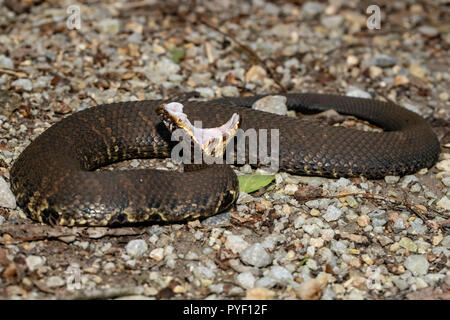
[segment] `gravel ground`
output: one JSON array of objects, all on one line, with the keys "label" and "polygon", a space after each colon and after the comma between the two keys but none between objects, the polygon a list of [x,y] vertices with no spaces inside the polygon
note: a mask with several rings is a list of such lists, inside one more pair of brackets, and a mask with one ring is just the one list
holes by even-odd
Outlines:
[{"label": "gravel ground", "polygon": [[[448,1],[345,1],[332,0],[328,2],[282,1],[275,2],[218,0],[177,2],[73,1],[0,1],[0,297],[7,299],[65,298],[230,299],[450,299],[450,219],[449,59],[450,31]],[[253,194],[241,194],[236,208],[214,217],[184,224],[156,225],[112,229],[102,228],[61,228],[34,223],[17,207],[9,189],[9,170],[15,158],[41,132],[67,114],[102,103],[161,98],[194,97],[198,99],[279,92],[284,89],[293,92],[327,92],[392,100],[422,115],[431,123],[443,146],[439,164],[406,177],[387,177],[383,180],[349,179],[326,179],[277,173],[274,183]],[[368,30],[366,8],[374,2],[381,7],[381,29]],[[114,167],[153,167],[174,169],[172,161],[134,160]],[[80,29],[69,29],[67,22],[77,23],[66,9],[73,3],[81,10]],[[378,194],[379,198],[364,196],[341,196],[305,201],[316,195],[330,196],[348,193]],[[249,165],[235,169],[238,174],[255,172]],[[359,127],[358,121],[346,120],[343,125]],[[275,112],[286,112],[277,104]]]}]

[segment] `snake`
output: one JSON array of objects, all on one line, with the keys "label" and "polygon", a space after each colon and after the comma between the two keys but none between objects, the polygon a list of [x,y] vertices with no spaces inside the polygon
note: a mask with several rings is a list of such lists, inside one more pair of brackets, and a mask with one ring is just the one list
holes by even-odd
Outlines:
[{"label": "snake", "polygon": [[[157,111],[168,100],[143,100],[99,105],[75,112],[55,123],[35,138],[22,152],[12,165],[10,172],[11,189],[16,197],[17,203],[32,219],[53,225],[72,226],[118,226],[139,223],[155,222],[168,223],[205,218],[232,208],[239,195],[238,179],[232,167],[226,163],[185,167],[185,171],[148,169],[112,170],[96,170],[111,163],[137,158],[169,158],[176,144],[172,138],[172,134]],[[379,126],[383,131],[364,131],[305,120],[301,118],[274,114],[252,108],[253,104],[266,95],[214,99],[209,101],[180,101],[184,107],[183,111],[192,121],[201,120],[204,127],[218,127],[237,113],[240,118],[240,129],[257,131],[277,129],[278,135],[279,171],[300,175],[311,175],[331,178],[364,176],[369,179],[379,179],[389,175],[403,176],[431,166],[439,159],[440,143],[427,121],[417,114],[389,101],[316,93],[284,93],[287,108],[299,113],[310,114],[332,109],[342,114],[351,115]]]}]

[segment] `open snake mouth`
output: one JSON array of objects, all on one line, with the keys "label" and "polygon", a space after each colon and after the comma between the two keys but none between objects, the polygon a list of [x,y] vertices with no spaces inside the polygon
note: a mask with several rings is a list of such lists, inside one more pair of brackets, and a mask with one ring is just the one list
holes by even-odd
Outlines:
[{"label": "open snake mouth", "polygon": [[230,119],[226,123],[219,127],[211,128],[204,128],[192,125],[187,116],[183,111],[184,106],[180,103],[172,102],[167,104],[163,104],[157,108],[156,113],[161,116],[164,123],[172,133],[176,129],[182,129],[191,138],[194,143],[198,145],[205,154],[214,157],[221,157],[225,153],[226,147],[230,140],[235,136],[240,124],[240,116],[235,112]]}]

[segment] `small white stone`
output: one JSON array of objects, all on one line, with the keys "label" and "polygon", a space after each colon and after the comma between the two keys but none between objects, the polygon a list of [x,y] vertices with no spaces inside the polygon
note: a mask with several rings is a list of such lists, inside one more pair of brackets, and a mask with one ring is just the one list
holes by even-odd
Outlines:
[{"label": "small white stone", "polygon": [[16,208],[16,203],[15,198],[9,187],[8,183],[2,178],[4,177],[0,177],[0,207],[4,207],[7,208],[12,209]]},{"label": "small white stone", "polygon": [[437,206],[446,210],[450,210],[450,199],[447,198],[447,196],[445,196],[441,198],[436,204]]},{"label": "small white stone", "polygon": [[155,260],[159,262],[160,261],[164,258],[164,249],[162,248],[155,248],[157,249],[153,249],[150,253],[150,257]]},{"label": "small white stone", "polygon": [[126,246],[126,251],[129,256],[134,257],[138,257],[143,255],[148,249],[148,247],[145,241],[141,239],[137,239],[135,240],[131,240]]},{"label": "small white stone", "polygon": [[236,278],[237,282],[240,286],[244,288],[249,289],[253,288],[255,283],[255,278],[251,272],[242,272],[244,273],[240,273]]},{"label": "small white stone", "polygon": [[333,205],[330,205],[327,209],[326,215],[325,213],[323,216],[323,218],[328,222],[335,221],[339,219],[343,213],[341,209],[338,208]]},{"label": "small white stone", "polygon": [[231,250],[235,253],[240,253],[248,247],[248,243],[240,236],[231,234],[227,238],[225,245],[226,248]]},{"label": "small white stone", "polygon": [[252,105],[252,109],[263,111],[276,114],[282,115],[286,115],[287,111],[287,107],[286,104],[287,98],[283,96],[280,96],[274,95],[272,96],[267,96],[258,100]]},{"label": "small white stone", "polygon": [[57,276],[50,276],[46,281],[46,286],[49,288],[53,288],[60,287],[66,284],[66,282],[61,277]]},{"label": "small white stone", "polygon": [[45,259],[39,256],[31,255],[25,259],[25,261],[27,266],[31,272],[35,270],[39,267],[43,265],[45,263]]}]

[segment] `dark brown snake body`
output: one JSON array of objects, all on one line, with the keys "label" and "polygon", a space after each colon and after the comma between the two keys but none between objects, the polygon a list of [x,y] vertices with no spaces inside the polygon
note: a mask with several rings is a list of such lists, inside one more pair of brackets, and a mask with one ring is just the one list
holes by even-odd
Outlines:
[{"label": "dark brown snake body", "polygon": [[[156,220],[177,221],[209,216],[229,208],[238,197],[238,184],[235,172],[227,165],[216,165],[184,173],[158,170],[98,171],[93,170],[110,163],[132,158],[169,157],[172,145],[169,132],[154,110],[164,101],[139,101],[97,106],[73,114],[52,126],[34,140],[22,153],[11,168],[11,185],[19,205],[35,220],[63,225],[113,225]],[[418,115],[394,104],[373,100],[321,94],[287,94],[287,108],[301,112],[312,113],[332,108],[341,113],[354,115],[383,127],[384,132],[366,132],[335,126],[328,126],[305,122],[295,118],[275,115],[247,108],[262,96],[222,99],[206,102],[182,102],[191,121],[202,120],[203,127],[215,127],[227,121],[233,113],[238,113],[242,118],[241,129],[279,129],[280,171],[302,174],[336,177],[364,176],[368,178],[380,178],[387,175],[404,175],[432,165],[437,161],[440,150],[439,142],[426,121]]]}]

